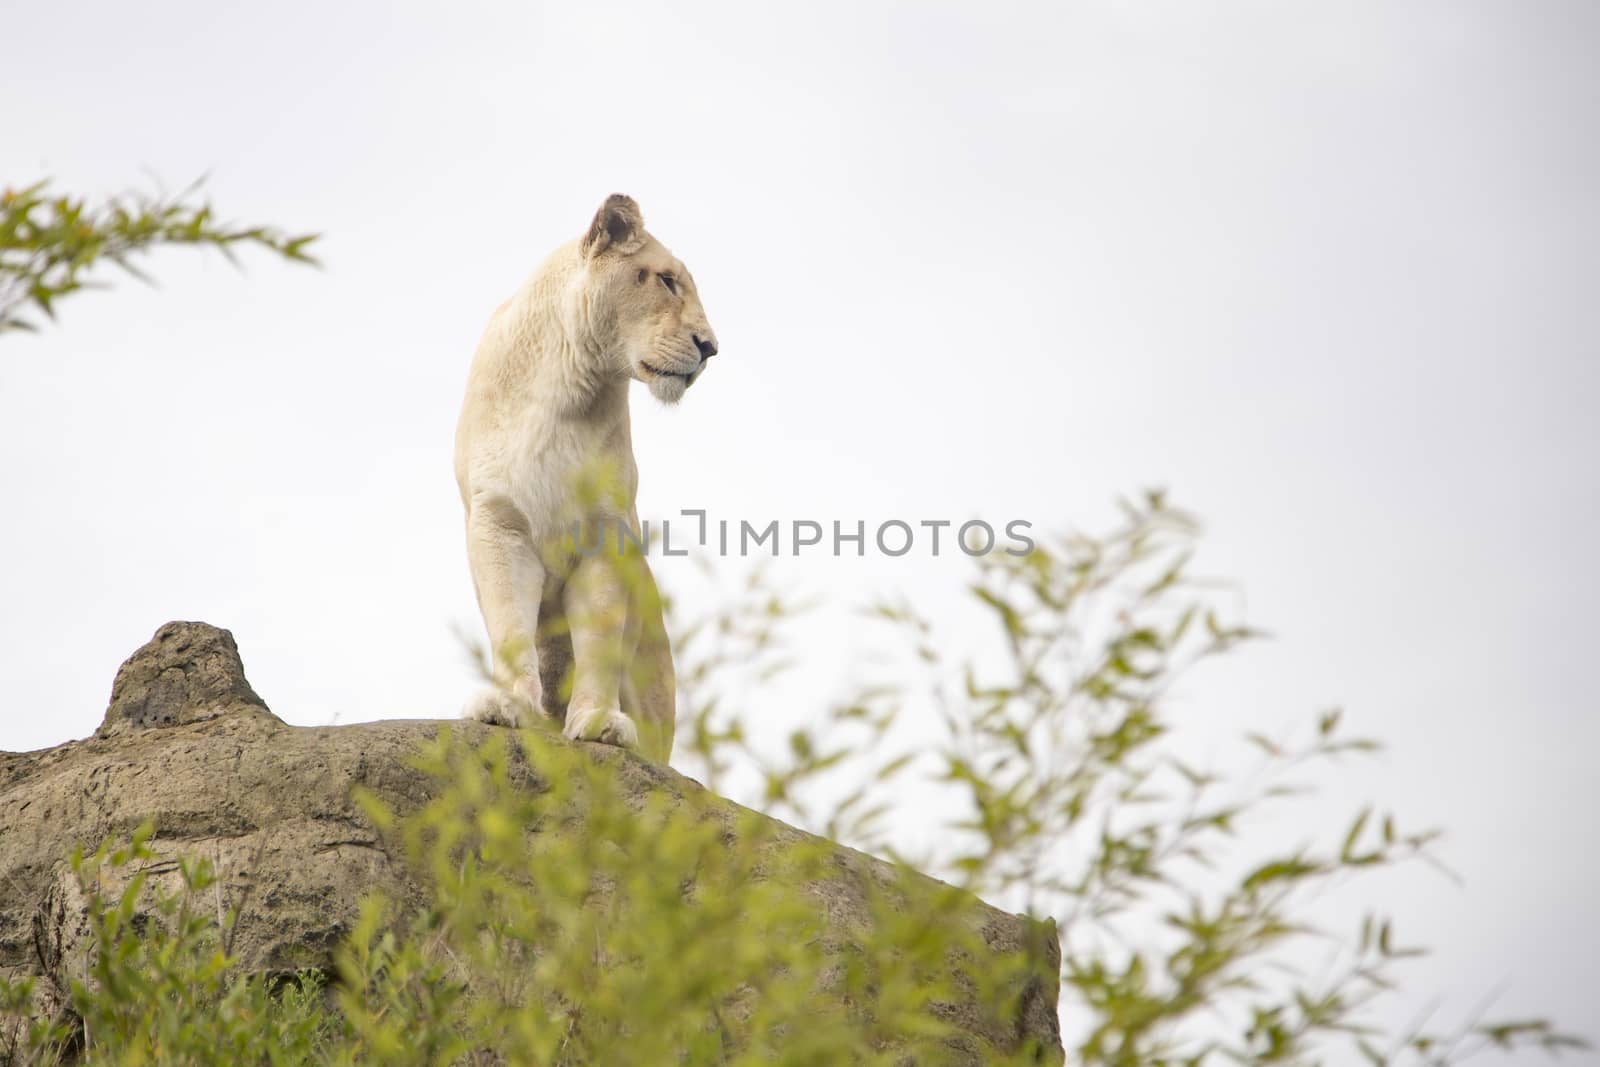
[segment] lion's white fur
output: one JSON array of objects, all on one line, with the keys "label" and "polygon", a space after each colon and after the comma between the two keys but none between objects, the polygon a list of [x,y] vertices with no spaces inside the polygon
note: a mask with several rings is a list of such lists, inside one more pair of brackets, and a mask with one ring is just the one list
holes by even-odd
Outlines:
[{"label": "lion's white fur", "polygon": [[[590,536],[624,522],[638,536],[634,501],[638,484],[629,421],[629,380],[641,380],[662,402],[675,403],[700,374],[717,345],[688,270],[645,230],[638,206],[628,197],[612,196],[602,206],[585,236],[556,250],[493,316],[474,356],[456,436],[456,475],[466,513],[469,564],[497,666],[497,688],[476,696],[464,714],[486,721],[524,726],[536,710],[563,722],[566,735],[627,745],[665,762],[672,744],[675,680],[658,597],[643,558],[623,562],[610,550],[589,556],[569,550],[575,523]],[[606,484],[593,494],[579,491],[598,471]],[[561,699],[568,664],[572,666],[570,701]]]}]

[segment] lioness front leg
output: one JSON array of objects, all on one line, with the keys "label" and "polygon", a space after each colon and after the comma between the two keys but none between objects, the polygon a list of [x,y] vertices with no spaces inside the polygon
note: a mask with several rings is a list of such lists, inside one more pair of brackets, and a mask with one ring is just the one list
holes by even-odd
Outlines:
[{"label": "lioness front leg", "polygon": [[508,502],[497,499],[474,501],[467,519],[468,558],[475,589],[488,634],[496,688],[478,694],[464,710],[468,717],[498,725],[528,726],[543,709],[536,636],[539,608],[546,570],[536,554],[525,522]]},{"label": "lioness front leg", "polygon": [[630,646],[629,594],[618,560],[605,550],[596,555],[579,560],[565,588],[564,601],[571,632],[573,655],[573,690],[567,708],[564,732],[568,738],[597,741],[633,749],[639,745],[636,725],[621,708],[621,688],[626,654]]},{"label": "lioness front leg", "polygon": [[670,759],[675,725],[675,676],[669,639],[665,629],[661,597],[645,560],[641,556],[629,584],[633,595],[632,614],[637,620],[638,633],[623,684],[623,711],[635,720],[640,732],[640,752],[651,759],[664,764]]}]

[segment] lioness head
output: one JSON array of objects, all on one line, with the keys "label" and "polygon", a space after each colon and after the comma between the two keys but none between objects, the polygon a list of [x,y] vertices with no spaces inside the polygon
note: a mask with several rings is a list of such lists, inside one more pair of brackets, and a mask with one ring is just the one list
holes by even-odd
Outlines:
[{"label": "lioness head", "polygon": [[592,295],[591,320],[603,348],[620,361],[617,369],[642,382],[663,402],[675,403],[702,372],[707,361],[717,352],[717,343],[689,270],[645,230],[639,206],[632,198],[614,193],[602,204],[580,246],[588,275],[586,289]]}]

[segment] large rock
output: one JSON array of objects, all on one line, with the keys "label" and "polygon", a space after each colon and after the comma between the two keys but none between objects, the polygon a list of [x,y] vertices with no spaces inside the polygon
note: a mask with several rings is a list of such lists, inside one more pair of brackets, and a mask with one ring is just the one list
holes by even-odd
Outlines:
[{"label": "large rock", "polygon": [[[103,724],[92,738],[33,753],[0,753],[0,976],[37,975],[45,999],[81,953],[87,930],[83,898],[66,859],[76,846],[90,851],[107,838],[126,838],[147,819],[156,821],[154,877],[176,878],[176,857],[189,852],[212,860],[228,902],[251,901],[234,933],[233,952],[254,973],[331,966],[333,949],[355,921],[360,898],[376,889],[401,902],[420,902],[424,893],[417,875],[352,800],[352,786],[361,785],[399,815],[414,811],[430,796],[434,784],[407,759],[445,724],[438,721],[405,720],[318,728],[291,727],[275,717],[247,683],[231,634],[203,623],[169,623],[121,667]],[[939,1013],[967,1031],[960,1040],[942,1046],[938,1060],[979,1064],[1037,1038],[1059,1063],[1055,942],[1029,920],[990,908],[974,898],[967,917],[996,956],[1042,952],[1014,1018],[996,1018],[972,1005],[943,1005]],[[834,951],[845,951],[870,918],[869,887],[890,881],[888,864],[834,845],[839,876],[825,884],[796,885],[836,934]],[[708,796],[698,783],[614,747],[584,745],[631,799],[664,798],[673,806],[734,805]],[[569,745],[554,734],[530,742],[529,756],[514,759],[514,782],[539,789],[537,745]],[[479,744],[497,728],[452,720],[448,725],[461,744]],[[769,819],[772,848],[816,839]],[[911,884],[905,906],[914,908],[924,887],[930,901],[939,885],[929,880]],[[582,812],[555,833],[582,826]]]}]

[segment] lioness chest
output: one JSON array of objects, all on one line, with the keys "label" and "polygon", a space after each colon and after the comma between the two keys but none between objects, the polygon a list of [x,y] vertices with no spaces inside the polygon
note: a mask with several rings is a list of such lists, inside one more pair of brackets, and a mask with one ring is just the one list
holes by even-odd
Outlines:
[{"label": "lioness chest", "polygon": [[624,407],[619,416],[586,419],[542,418],[534,411],[509,421],[482,438],[463,441],[469,452],[466,465],[472,497],[491,495],[505,499],[524,521],[535,546],[545,553],[554,550],[578,530],[592,541],[602,525],[607,528],[631,514],[637,490],[637,474]]}]

